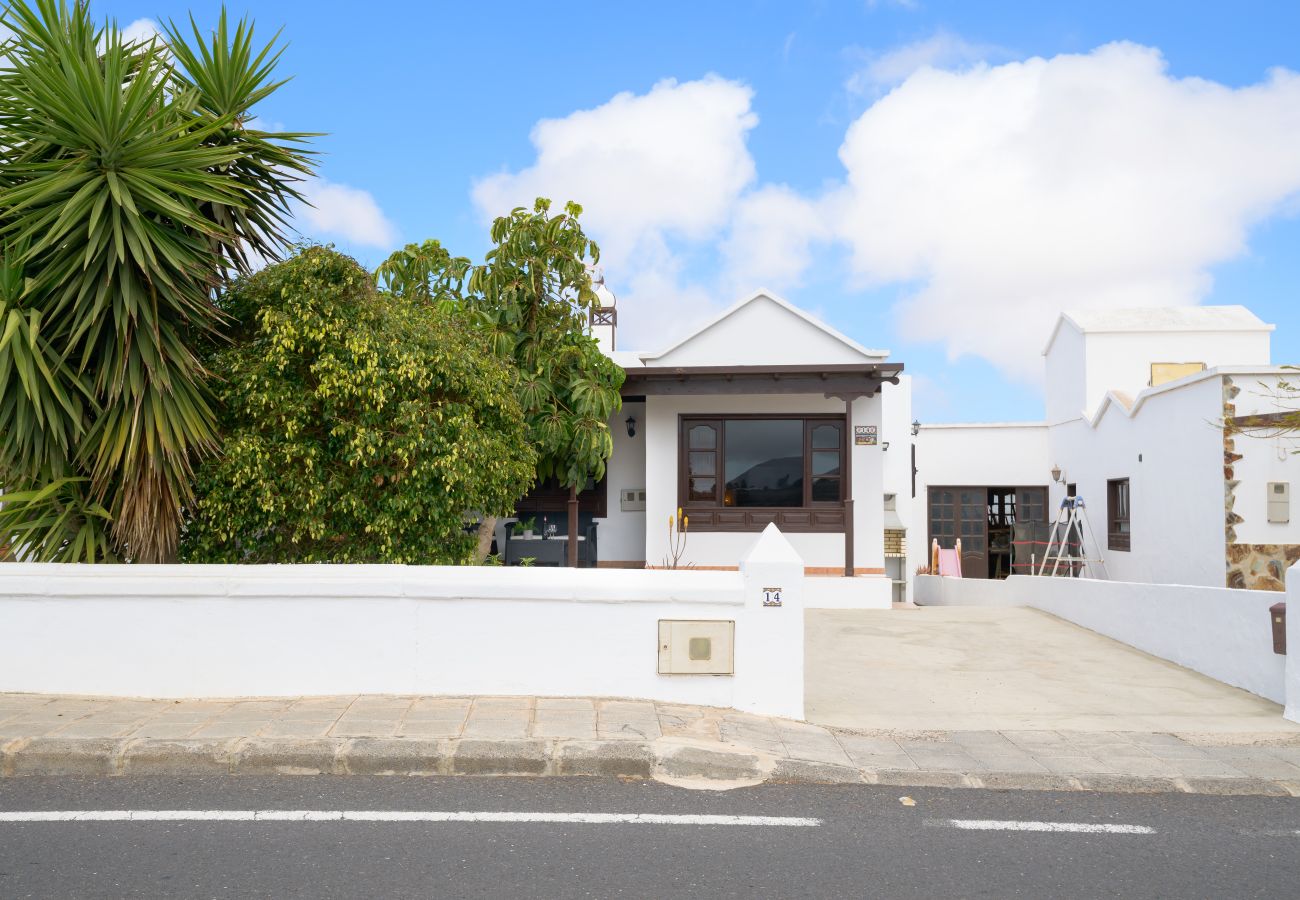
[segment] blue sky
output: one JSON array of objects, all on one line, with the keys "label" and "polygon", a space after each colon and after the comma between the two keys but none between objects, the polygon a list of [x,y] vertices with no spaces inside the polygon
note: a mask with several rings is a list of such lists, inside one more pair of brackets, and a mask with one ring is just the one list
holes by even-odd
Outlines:
[{"label": "blue sky", "polygon": [[[479,258],[487,246],[487,218],[538,192],[584,204],[589,229],[605,248],[607,281],[619,297],[622,348],[652,349],[756,287],[771,288],[869,346],[888,347],[918,378],[915,408],[923,422],[1040,418],[1037,354],[1056,310],[1076,306],[1243,303],[1276,326],[1274,361],[1300,362],[1300,45],[1300,3],[1213,4],[1146,2],[772,2],[696,3],[235,3],[268,35],[282,25],[289,44],[281,69],[295,78],[257,113],[288,129],[324,132],[316,211],[297,219],[305,236],[334,243],[372,266],[399,244],[435,236],[456,252]],[[160,2],[97,2],[93,8],[123,24],[187,15],[211,22],[218,6]]]}]

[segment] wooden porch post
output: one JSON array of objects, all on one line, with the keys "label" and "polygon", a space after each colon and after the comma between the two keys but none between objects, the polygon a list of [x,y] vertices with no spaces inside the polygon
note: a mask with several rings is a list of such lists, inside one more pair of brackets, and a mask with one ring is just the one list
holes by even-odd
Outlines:
[{"label": "wooden porch post", "polygon": [[567,563],[568,567],[576,567],[578,559],[578,516],[579,504],[577,486],[571,486],[567,505],[568,511],[568,532]]},{"label": "wooden porch post", "polygon": [[852,403],[852,397],[848,395],[845,399],[845,434],[843,439],[846,443],[844,469],[842,483],[843,495],[845,548],[844,555],[844,577],[854,577],[854,539],[852,462],[854,447]]}]

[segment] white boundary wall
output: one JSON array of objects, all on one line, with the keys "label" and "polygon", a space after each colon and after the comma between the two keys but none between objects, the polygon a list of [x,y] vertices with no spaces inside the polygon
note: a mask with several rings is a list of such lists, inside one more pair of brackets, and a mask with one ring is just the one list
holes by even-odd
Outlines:
[{"label": "white boundary wall", "polygon": [[[701,572],[390,566],[98,566],[13,563],[0,566],[0,691],[174,698],[372,694],[618,696],[730,707],[763,714],[803,718],[803,562],[790,563],[769,549],[743,572]],[[735,621],[734,676],[658,675],[658,619],[729,619]],[[783,607],[763,608],[763,587],[783,587]]]},{"label": "white boundary wall", "polygon": [[[1004,581],[917,576],[916,603],[923,605],[1021,606],[1039,609],[1174,663],[1282,704],[1287,698],[1286,657],[1273,653],[1269,607],[1283,598],[1279,593],[1206,587],[1027,576],[1013,576]],[[1300,672],[1296,673],[1295,690],[1300,691]],[[1300,633],[1292,646],[1300,648]]]},{"label": "white boundary wall", "polygon": [[1300,563],[1296,563],[1288,570],[1286,582],[1287,586],[1286,599],[1288,613],[1286,627],[1287,650],[1285,670],[1285,718],[1300,723]]},{"label": "white boundary wall", "polygon": [[836,576],[812,576],[805,579],[805,604],[808,609],[890,609],[892,604],[892,584],[888,577],[881,575],[859,575],[851,578]]}]

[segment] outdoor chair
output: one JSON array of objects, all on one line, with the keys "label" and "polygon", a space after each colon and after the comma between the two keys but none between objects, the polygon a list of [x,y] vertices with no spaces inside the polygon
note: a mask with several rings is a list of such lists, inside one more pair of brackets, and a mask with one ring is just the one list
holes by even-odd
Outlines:
[{"label": "outdoor chair", "polygon": [[[524,539],[507,530],[504,561],[506,565],[521,565],[523,559],[532,558],[535,566],[566,566],[568,558],[567,519],[562,513],[547,517],[556,524],[557,536],[551,539]],[[583,568],[595,567],[598,561],[597,528],[598,524],[590,515],[581,514],[579,520],[578,567]]]}]

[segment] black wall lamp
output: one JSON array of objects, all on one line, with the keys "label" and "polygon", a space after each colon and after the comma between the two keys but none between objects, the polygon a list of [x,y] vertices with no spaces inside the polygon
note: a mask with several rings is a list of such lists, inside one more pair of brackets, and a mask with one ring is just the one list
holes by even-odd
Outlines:
[{"label": "black wall lamp", "polygon": [[915,418],[911,424],[911,432],[912,436],[917,436],[921,427],[921,423]]},{"label": "black wall lamp", "polygon": [[629,438],[635,437],[636,429],[636,420],[634,416],[629,416],[625,422]]}]

